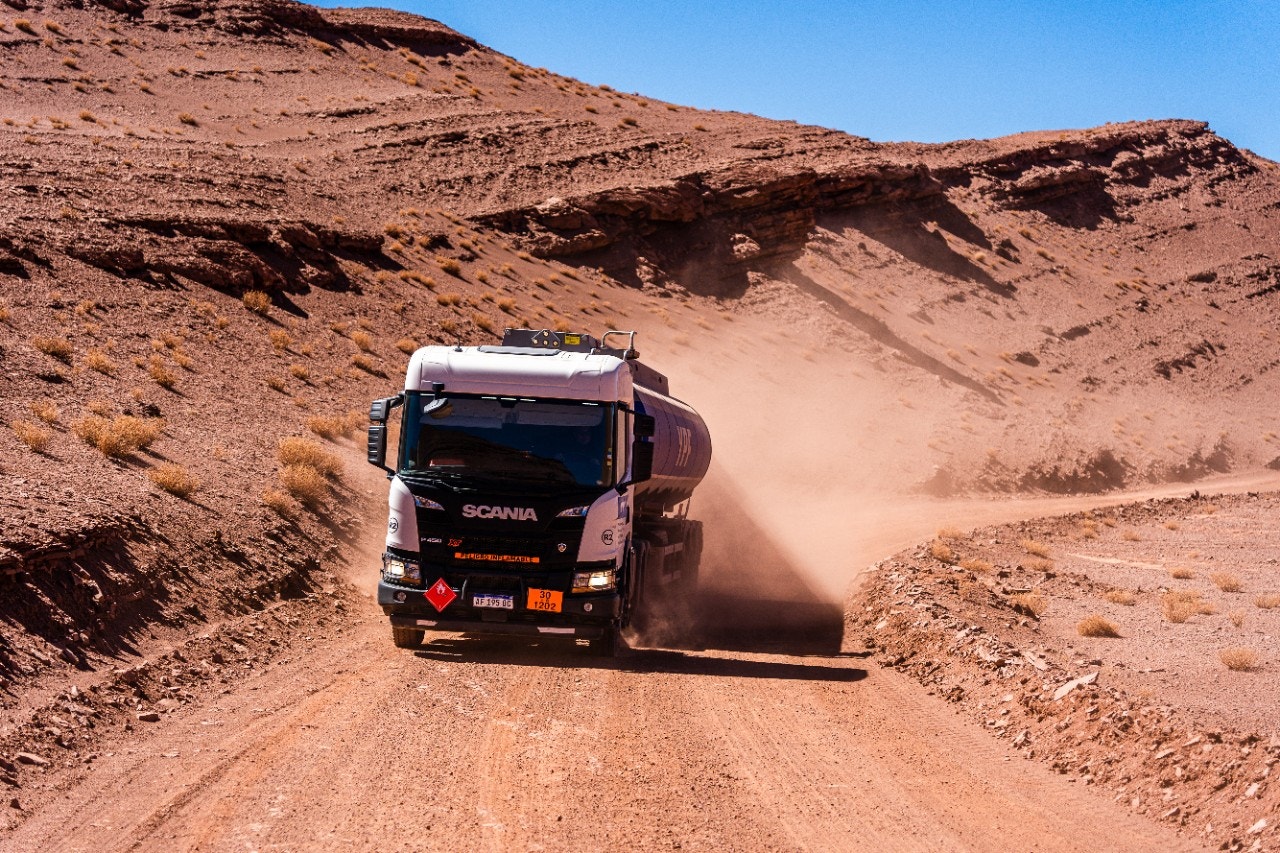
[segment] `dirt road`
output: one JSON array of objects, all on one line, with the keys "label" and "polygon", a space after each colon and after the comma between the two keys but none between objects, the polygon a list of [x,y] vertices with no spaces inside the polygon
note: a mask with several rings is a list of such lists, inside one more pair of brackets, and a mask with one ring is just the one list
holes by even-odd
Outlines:
[{"label": "dirt road", "polygon": [[[1039,765],[1024,761],[903,677],[821,644],[707,630],[693,649],[628,649],[614,662],[592,658],[582,649],[501,638],[439,637],[417,653],[394,649],[377,607],[364,599],[347,633],[300,644],[295,653],[203,706],[188,706],[129,742],[128,750],[102,756],[82,783],[29,819],[2,843],[4,850],[211,850],[632,849],[1103,850],[1186,849],[1189,843]],[[933,510],[904,513],[868,545],[884,553],[928,535],[957,508],[938,503]],[[986,522],[1117,500],[974,502],[966,508]],[[1233,491],[1277,485],[1271,480],[1220,483]]]}]

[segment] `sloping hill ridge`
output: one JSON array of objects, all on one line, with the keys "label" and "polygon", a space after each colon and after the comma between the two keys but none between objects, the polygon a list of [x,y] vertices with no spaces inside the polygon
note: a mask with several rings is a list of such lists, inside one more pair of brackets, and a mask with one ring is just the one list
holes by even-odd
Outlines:
[{"label": "sloping hill ridge", "polygon": [[[155,661],[231,627],[225,647],[269,657],[272,646],[235,627],[246,614],[280,610],[283,621],[322,618],[347,560],[366,575],[374,557],[352,551],[366,514],[377,512],[351,432],[368,400],[395,387],[409,348],[430,342],[487,341],[505,325],[640,328],[645,350],[711,418],[720,462],[733,474],[749,460],[826,489],[1095,491],[1280,463],[1273,411],[1280,360],[1280,177],[1276,164],[1236,148],[1198,121],[1145,122],[941,145],[882,144],[826,129],[665,103],[527,67],[431,20],[380,10],[321,10],[284,0],[5,2],[0,7],[0,391],[7,427],[0,434],[0,589],[0,744],[52,749],[72,763],[93,750],[93,728],[39,724],[67,678],[101,714],[123,713],[130,661]],[[276,443],[284,436],[309,436],[348,463],[306,507],[288,496]],[[161,432],[146,447],[106,454],[88,441],[94,418],[137,417]],[[743,400],[742,388],[767,389],[771,416],[784,402],[799,446],[773,446],[777,423]],[[185,498],[152,484],[163,465],[176,465],[201,483]],[[233,678],[237,661],[220,652],[199,678]],[[251,311],[242,298],[256,291],[270,300]]]}]

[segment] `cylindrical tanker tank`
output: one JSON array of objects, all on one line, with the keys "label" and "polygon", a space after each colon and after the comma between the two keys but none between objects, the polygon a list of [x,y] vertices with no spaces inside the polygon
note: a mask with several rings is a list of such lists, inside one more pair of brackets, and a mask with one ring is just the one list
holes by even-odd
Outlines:
[{"label": "cylindrical tanker tank", "polygon": [[635,490],[636,500],[639,506],[654,509],[668,509],[688,499],[707,472],[711,459],[712,447],[709,432],[701,416],[685,403],[653,389],[637,384],[634,388],[635,408],[638,413],[652,416],[655,420],[653,469],[651,479],[637,485]]}]

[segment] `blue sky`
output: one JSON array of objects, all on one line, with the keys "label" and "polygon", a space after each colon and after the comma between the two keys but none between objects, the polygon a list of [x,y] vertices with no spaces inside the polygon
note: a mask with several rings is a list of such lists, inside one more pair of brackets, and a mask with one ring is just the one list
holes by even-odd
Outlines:
[{"label": "blue sky", "polygon": [[1002,135],[1023,130],[1086,127],[1110,121],[1168,117],[1201,119],[1236,144],[1280,160],[1280,5],[1266,0],[1148,0],[913,2],[909,0],[647,0],[640,2],[593,0],[385,0],[382,4],[432,17],[522,62],[586,81],[705,109],[734,110],[831,127],[880,141],[937,141]]}]

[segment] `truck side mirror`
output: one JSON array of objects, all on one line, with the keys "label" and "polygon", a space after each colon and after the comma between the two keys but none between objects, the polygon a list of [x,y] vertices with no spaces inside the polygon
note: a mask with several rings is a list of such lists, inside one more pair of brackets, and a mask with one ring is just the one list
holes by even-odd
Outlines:
[{"label": "truck side mirror", "polygon": [[376,423],[385,423],[389,418],[391,411],[403,404],[405,395],[401,394],[393,397],[383,398],[372,401],[369,413],[369,420]]},{"label": "truck side mirror", "polygon": [[631,483],[640,483],[651,479],[653,466],[655,445],[650,442],[637,440],[632,446]]},{"label": "truck side mirror", "polygon": [[390,474],[394,473],[385,463],[387,427],[384,423],[372,424],[368,427],[367,444],[367,461],[371,464],[384,470]]}]

